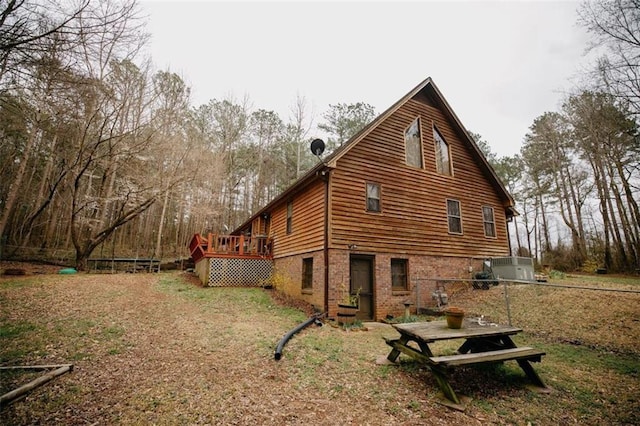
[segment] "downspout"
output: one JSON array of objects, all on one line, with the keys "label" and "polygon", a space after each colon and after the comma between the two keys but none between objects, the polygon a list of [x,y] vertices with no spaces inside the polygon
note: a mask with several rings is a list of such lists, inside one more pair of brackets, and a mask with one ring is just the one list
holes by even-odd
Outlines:
[{"label": "downspout", "polygon": [[329,188],[330,174],[328,170],[323,170],[321,173],[325,182],[324,218],[324,290],[324,311],[328,316],[329,310],[329,250],[328,246],[329,242]]},{"label": "downspout", "polygon": [[[507,225],[507,244],[509,244],[509,256],[513,256],[513,254],[511,251],[511,234],[509,231],[509,222],[513,222],[513,218],[512,220],[507,219],[507,223],[504,225]],[[517,228],[516,231],[517,232],[518,232]]]},{"label": "downspout", "polygon": [[[510,236],[509,223],[513,221],[512,216],[508,218],[506,220],[505,226],[506,225],[507,240],[508,244],[508,248],[509,252],[508,251],[509,256],[513,256],[511,243]],[[516,231],[517,233],[517,228]]]}]

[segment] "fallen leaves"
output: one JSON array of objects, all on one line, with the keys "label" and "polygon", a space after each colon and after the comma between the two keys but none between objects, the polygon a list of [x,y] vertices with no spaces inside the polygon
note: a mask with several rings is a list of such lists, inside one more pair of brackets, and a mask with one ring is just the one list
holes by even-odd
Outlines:
[{"label": "fallen leaves", "polygon": [[[74,371],[33,392],[25,399],[0,412],[1,422],[11,424],[310,424],[409,424],[505,424],[537,414],[534,423],[579,421],[580,412],[571,404],[576,394],[549,378],[560,389],[551,399],[534,396],[523,387],[522,373],[457,369],[452,380],[456,387],[476,398],[465,413],[454,412],[436,403],[437,384],[427,369],[406,361],[397,366],[376,365],[375,360],[389,351],[382,338],[396,335],[390,326],[381,324],[359,333],[344,332],[341,328],[310,326],[294,336],[286,345],[282,361],[273,361],[273,350],[283,335],[311,314],[309,306],[261,289],[225,289],[201,288],[191,282],[190,276],[178,273],[159,274],[73,275],[33,275],[15,278],[21,285],[0,285],[0,324],[28,324],[17,338],[3,338],[0,353],[2,364],[75,363]],[[607,325],[611,315],[618,315],[630,309],[637,313],[638,300],[615,299],[606,310],[602,310],[602,299],[587,300],[579,294],[557,293],[566,290],[517,287],[511,295],[513,319],[530,335],[552,342],[568,341],[629,351],[640,338],[637,326],[618,319],[618,324],[631,326],[612,337]],[[456,305],[490,316],[493,321],[505,322],[504,299],[498,287],[485,291],[456,292]],[[619,376],[575,368],[576,380],[592,380],[597,389],[604,389]],[[549,307],[568,304],[570,315],[561,317]],[[625,382],[628,395],[637,395],[637,387]],[[293,306],[301,311],[284,310],[281,305]],[[594,418],[605,419],[605,414],[596,411]],[[577,318],[593,319],[583,325]],[[599,399],[606,400],[606,395],[596,391]]]}]

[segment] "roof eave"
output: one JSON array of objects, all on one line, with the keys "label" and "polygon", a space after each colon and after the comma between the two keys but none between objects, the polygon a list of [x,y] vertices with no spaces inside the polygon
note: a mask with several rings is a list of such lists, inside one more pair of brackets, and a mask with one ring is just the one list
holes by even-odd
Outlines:
[{"label": "roof eave", "polygon": [[436,100],[442,105],[445,111],[456,126],[461,134],[465,137],[479,159],[486,168],[490,175],[490,178],[497,187],[504,197],[505,205],[505,209],[512,209],[515,213],[515,201],[504,185],[491,165],[487,160],[484,154],[478,146],[474,139],[470,135],[447,101],[437,87],[433,81],[430,81],[431,88],[436,96]]}]

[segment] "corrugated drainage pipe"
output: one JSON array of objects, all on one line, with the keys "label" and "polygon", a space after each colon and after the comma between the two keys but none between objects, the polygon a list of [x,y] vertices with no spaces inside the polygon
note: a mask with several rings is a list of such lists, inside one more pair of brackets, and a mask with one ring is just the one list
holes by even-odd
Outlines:
[{"label": "corrugated drainage pipe", "polygon": [[282,351],[285,345],[292,336],[301,330],[313,323],[317,323],[315,324],[321,327],[322,323],[320,319],[325,313],[314,315],[304,322],[300,324],[286,334],[284,336],[277,345],[274,356],[275,356],[275,360],[280,360],[282,356]]}]

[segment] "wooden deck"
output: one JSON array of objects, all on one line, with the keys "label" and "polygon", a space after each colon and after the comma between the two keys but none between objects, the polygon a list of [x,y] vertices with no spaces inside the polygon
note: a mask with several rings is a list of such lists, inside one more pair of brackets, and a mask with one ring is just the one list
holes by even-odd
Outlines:
[{"label": "wooden deck", "polygon": [[196,263],[203,258],[242,258],[246,259],[257,258],[272,258],[272,242],[271,238],[264,236],[246,237],[243,235],[226,235],[209,233],[206,238],[196,233],[189,244],[191,256]]}]

